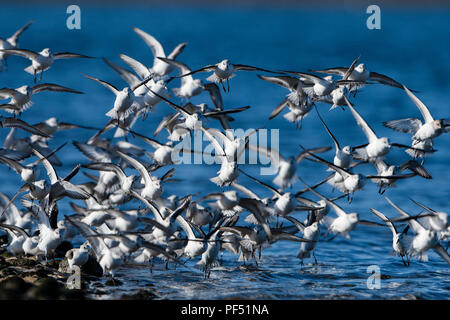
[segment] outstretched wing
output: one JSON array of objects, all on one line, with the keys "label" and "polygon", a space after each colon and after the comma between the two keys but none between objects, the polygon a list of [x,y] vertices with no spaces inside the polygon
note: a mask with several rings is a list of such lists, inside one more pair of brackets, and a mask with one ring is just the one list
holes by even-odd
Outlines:
[{"label": "outstretched wing", "polygon": [[34,22],[32,21],[30,21],[24,26],[20,29],[15,32],[9,39],[8,37],[8,41],[16,46],[17,46],[18,42],[18,39],[21,34],[26,30],[27,30],[29,26]]},{"label": "outstretched wing", "polygon": [[93,57],[88,56],[80,54],[67,52],[62,52],[58,53],[55,53],[54,55],[54,59],[60,59],[77,58],[87,58],[92,59]]},{"label": "outstretched wing", "polygon": [[407,87],[403,86],[403,88],[411,99],[416,105],[421,113],[424,119],[425,124],[426,123],[434,121],[434,120],[429,110],[424,103],[413,94]]},{"label": "outstretched wing", "polygon": [[45,83],[43,84],[39,84],[32,87],[32,90],[33,94],[44,91],[66,92],[74,93],[78,94],[82,94],[84,93],[73,89],[58,85],[50,83]]},{"label": "outstretched wing", "polygon": [[39,55],[39,54],[33,51],[25,49],[5,49],[7,50],[0,49],[0,52],[2,52],[13,55],[17,55],[21,56],[30,60],[35,60]]},{"label": "outstretched wing", "polygon": [[407,118],[405,119],[394,120],[383,122],[383,125],[386,127],[394,130],[400,132],[415,134],[417,131],[422,125],[422,121],[416,118]]},{"label": "outstretched wing", "polygon": [[83,75],[87,78],[94,81],[99,83],[103,85],[103,86],[107,88],[111,91],[116,95],[120,92],[119,91],[116,87],[109,83],[105,81],[101,80],[97,78],[86,75]]}]

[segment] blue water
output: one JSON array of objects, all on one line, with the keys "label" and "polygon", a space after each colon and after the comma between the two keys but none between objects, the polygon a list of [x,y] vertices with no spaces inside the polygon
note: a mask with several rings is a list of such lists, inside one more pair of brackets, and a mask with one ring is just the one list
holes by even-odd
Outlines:
[{"label": "blue water", "polygon": [[[448,117],[450,58],[450,10],[444,8],[382,9],[382,30],[367,30],[365,8],[334,9],[302,7],[280,9],[216,7],[205,9],[194,7],[93,7],[82,5],[82,29],[73,31],[66,28],[66,8],[62,6],[11,6],[2,4],[0,12],[0,36],[8,36],[31,19],[35,23],[20,37],[20,47],[38,51],[49,46],[54,52],[71,51],[109,59],[121,64],[118,54],[124,53],[151,66],[153,57],[148,47],[131,29],[136,26],[155,36],[169,53],[178,43],[187,41],[188,45],[178,59],[194,69],[227,58],[234,62],[278,69],[304,70],[349,65],[358,54],[369,69],[386,74],[421,92],[417,94],[429,107],[436,118]],[[279,242],[264,250],[257,270],[242,270],[236,256],[225,253],[222,266],[211,273],[210,279],[205,280],[193,261],[175,270],[156,269],[151,274],[147,268],[122,268],[118,274],[124,285],[115,288],[112,294],[94,298],[109,298],[150,285],[162,299],[211,299],[231,297],[289,299],[343,298],[382,299],[418,298],[446,299],[450,297],[450,268],[435,252],[430,252],[428,262],[413,260],[410,267],[405,268],[399,258],[391,256],[391,232],[385,228],[360,226],[351,233],[352,240],[337,238],[331,242],[318,244],[316,251],[319,265],[300,266],[296,257],[299,247],[297,243]],[[54,117],[64,121],[102,128],[107,119],[104,115],[113,103],[112,94],[104,88],[83,77],[84,73],[106,80],[119,87],[126,86],[119,76],[100,60],[58,60],[44,76],[44,82],[53,82],[83,91],[84,95],[41,93],[33,97],[34,105],[21,116],[24,121],[35,123]],[[224,95],[225,107],[251,105],[251,109],[236,116],[235,128],[257,128],[264,124],[270,129],[280,128],[280,151],[286,157],[299,153],[299,144],[311,147],[333,144],[313,111],[304,121],[302,129],[298,130],[281,116],[267,123],[268,115],[287,93],[283,88],[258,79],[255,74],[243,72],[231,80],[231,92]],[[416,178],[399,182],[397,188],[388,190],[385,194],[408,212],[419,213],[408,197],[440,210],[449,212],[449,187],[450,135],[443,135],[435,140],[436,153],[424,162],[433,179],[427,180]],[[379,85],[362,89],[355,101],[355,106],[379,135],[400,143],[410,143],[410,135],[397,133],[382,126],[383,121],[408,117],[420,117],[419,111],[402,90]],[[176,166],[176,175],[182,182],[165,184],[165,195],[219,191],[208,179],[216,174],[218,165]],[[350,114],[339,109],[328,112],[328,106],[318,104],[322,115],[342,144],[365,144],[365,137]],[[361,218],[376,220],[368,208],[375,208],[391,216],[396,215],[372,183],[368,183],[363,191],[357,192],[351,206],[342,200],[341,207],[360,213]],[[21,70],[29,64],[24,58],[12,57],[9,61],[9,71],[0,73],[0,87],[16,87],[32,83],[32,77]],[[139,121],[133,129],[150,137],[163,116],[173,110],[161,103],[145,122]],[[58,155],[65,165],[57,170],[62,177],[76,164],[88,161],[69,143]],[[296,172],[312,185],[328,175],[323,166],[303,161]],[[93,133],[83,130],[57,132],[49,145],[53,148],[67,141],[86,141]],[[0,167],[1,192],[12,196],[20,184],[19,176],[5,167]],[[369,290],[366,285],[369,265],[378,265],[384,276],[379,290]],[[238,180],[262,196],[270,196],[268,191],[243,176]],[[409,159],[403,151],[395,150],[389,154],[387,161],[399,164]],[[204,93],[192,99],[193,103],[209,102],[208,94]],[[71,214],[68,201],[62,200],[60,214]],[[318,189],[325,195],[333,195],[331,188],[327,185]],[[242,166],[245,171],[257,175],[257,166]],[[362,173],[375,173],[372,167],[360,167]],[[81,173],[73,181],[82,183],[86,179]],[[3,140],[9,130],[1,129],[0,136]],[[303,188],[302,183],[296,183],[291,190]],[[295,213],[296,218],[304,218],[304,213]],[[323,155],[332,160],[333,152]],[[271,182],[272,177],[263,177],[264,181]],[[144,146],[138,139],[135,144]],[[212,121],[207,125],[219,125]]]}]

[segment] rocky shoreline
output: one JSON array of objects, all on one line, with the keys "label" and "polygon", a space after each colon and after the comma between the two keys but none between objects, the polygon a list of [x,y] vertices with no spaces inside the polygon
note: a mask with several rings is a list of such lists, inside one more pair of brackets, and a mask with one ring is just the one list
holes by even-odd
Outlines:
[{"label": "rocky shoreline", "polygon": [[40,261],[35,257],[28,256],[14,257],[5,250],[0,253],[0,300],[69,300],[102,299],[112,297],[115,299],[128,299],[145,300],[158,298],[152,290],[143,289],[137,290],[134,293],[117,297],[113,293],[114,288],[122,284],[120,280],[116,279],[109,279],[107,280],[102,277],[102,270],[94,258],[90,256],[89,260],[81,269],[80,284],[80,288],[69,288],[68,280],[73,273],[69,271],[67,259],[57,257],[47,261]]}]

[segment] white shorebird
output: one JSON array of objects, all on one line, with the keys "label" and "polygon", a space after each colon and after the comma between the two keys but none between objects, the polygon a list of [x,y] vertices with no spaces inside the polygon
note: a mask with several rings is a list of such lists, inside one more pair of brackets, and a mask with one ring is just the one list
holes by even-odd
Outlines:
[{"label": "white shorebird", "polygon": [[[162,100],[153,94],[149,89],[163,96],[168,96],[169,92],[165,82],[161,80],[154,81],[152,74],[146,78],[140,78],[130,71],[120,66],[105,58],[102,59],[125,80],[130,88],[132,88],[134,96],[134,102],[137,112],[135,112],[133,116],[127,115],[123,121],[127,128],[131,128],[135,123],[138,117],[142,115],[142,119],[145,120],[149,111],[154,110],[154,107]],[[116,132],[115,137],[121,137],[126,135],[126,131],[124,131],[119,127]],[[123,58],[128,56],[121,55]]]},{"label": "white shorebird", "polygon": [[221,244],[223,240],[218,239],[222,233],[220,230],[217,230],[209,239],[206,250],[202,254],[200,259],[197,264],[202,266],[203,270],[205,274],[205,278],[209,277],[211,268],[217,265],[218,263],[217,261],[218,255],[221,249]]},{"label": "white shorebird", "polygon": [[291,186],[298,180],[296,173],[297,167],[296,162],[294,157],[290,157],[287,159],[283,158],[280,153],[272,148],[270,150],[261,146],[255,146],[253,143],[248,145],[249,150],[252,150],[270,159],[271,165],[276,171],[277,175],[274,179],[273,183],[280,187],[284,189]]},{"label": "white shorebird", "polygon": [[[175,219],[178,223],[185,232],[187,236],[187,242],[183,250],[183,255],[189,258],[194,258],[203,254],[207,249],[207,240],[200,231],[201,237],[197,237],[194,232],[192,226],[195,226],[186,221],[184,217],[180,215]],[[202,229],[195,228],[199,231]]]},{"label": "white shorebird", "polygon": [[22,200],[22,204],[30,209],[31,213],[35,216],[38,221],[39,241],[37,247],[43,254],[46,260],[50,254],[54,252],[54,251],[62,241],[64,237],[64,230],[59,229],[52,226],[52,221],[57,217],[48,216],[44,210],[41,205],[37,205],[29,202],[26,200]]},{"label": "white shorebird", "polygon": [[208,205],[212,207],[218,209],[226,216],[231,216],[239,213],[244,209],[239,205],[240,199],[238,193],[234,190],[230,190],[222,192],[214,192],[207,195],[196,201],[199,202],[210,200],[215,200],[215,202]]},{"label": "white shorebird", "polygon": [[243,174],[259,184],[267,188],[272,191],[276,199],[273,205],[274,214],[278,215],[283,217],[291,213],[297,209],[297,202],[295,197],[293,193],[287,192],[282,192],[278,190],[272,186],[261,181],[251,176],[240,170]]},{"label": "white shorebird", "polygon": [[[382,182],[382,186],[392,185],[397,180],[410,178],[415,176],[419,173],[413,171],[420,169],[415,169],[413,165],[411,165],[412,174],[404,174],[400,175],[395,173],[394,167],[383,167],[379,162],[378,175],[365,175],[357,173],[351,173],[351,172],[333,164],[311,153],[306,152],[319,162],[327,166],[335,172],[335,173],[319,183],[315,187],[327,182],[331,185],[347,195],[350,203],[353,197],[353,193],[363,188],[369,178],[375,183]],[[356,163],[351,166],[355,166],[360,163]],[[423,172],[424,178],[427,173]],[[407,167],[406,163],[404,169],[408,168]],[[394,174],[390,175],[391,170]],[[381,188],[379,190],[381,194]],[[300,194],[304,192],[301,191]]]},{"label": "white shorebird", "polygon": [[336,138],[325,123],[316,107],[316,111],[320,120],[324,126],[328,134],[329,134],[333,141],[335,145],[336,150],[335,152],[335,156],[333,160],[334,165],[338,166],[344,169],[348,169],[351,163],[352,159],[351,151],[351,147],[347,145],[341,148],[340,144]]},{"label": "white shorebird", "polygon": [[[402,232],[398,232],[393,222],[387,218],[384,214],[379,211],[375,209],[371,208],[370,211],[383,221],[390,229],[393,237],[392,242],[392,246],[394,253],[400,256],[405,266],[409,266],[409,255],[412,242],[412,237],[406,234],[409,228],[409,224]],[[406,261],[404,260],[406,257]]]},{"label": "white shorebird", "polygon": [[85,241],[79,248],[74,248],[67,251],[65,255],[66,258],[69,266],[69,270],[73,270],[73,266],[77,266],[80,267],[87,263],[87,262],[89,258],[89,242]]},{"label": "white shorebird", "polygon": [[158,199],[161,195],[163,190],[162,189],[161,181],[156,178],[157,177],[152,177],[146,167],[142,163],[131,157],[119,151],[116,151],[119,155],[133,166],[139,173],[143,181],[144,186],[140,192],[140,195],[145,198],[151,200]]},{"label": "white shorebird", "polygon": [[366,136],[369,142],[363,149],[357,147],[352,148],[358,152],[358,158],[359,158],[365,161],[374,161],[379,158],[381,158],[387,154],[391,148],[391,145],[388,138],[384,137],[378,138],[374,131],[354,108],[347,98],[346,102],[352,113],[358,125],[362,130]]},{"label": "white shorebird", "polygon": [[354,81],[350,81],[345,79],[336,81],[330,76],[322,78],[318,76],[311,74],[303,72],[287,71],[282,71],[285,73],[293,74],[295,75],[308,86],[303,89],[311,98],[325,97],[331,94],[332,91],[343,85],[356,83],[358,83]]},{"label": "white shorebird", "polygon": [[137,73],[143,78],[146,78],[148,75],[153,74],[158,77],[163,77],[167,75],[174,70],[174,66],[163,61],[157,58],[159,57],[166,58],[174,60],[183,50],[187,44],[186,42],[181,43],[175,47],[175,48],[167,57],[162,46],[158,40],[152,36],[140,29],[136,27],[132,30],[137,33],[151,49],[154,57],[154,60],[152,68],[139,68]]},{"label": "white shorebird", "polygon": [[88,193],[79,186],[73,184],[68,181],[77,173],[79,169],[79,165],[73,169],[69,175],[64,178],[59,177],[56,171],[51,163],[41,153],[34,149],[33,148],[33,153],[41,160],[44,167],[50,180],[50,190],[48,194],[49,203],[50,205],[55,202],[64,197],[68,197],[74,199],[86,199],[90,197],[90,194]]},{"label": "white shorebird", "polygon": [[[270,150],[264,147],[251,144],[248,145],[249,150],[252,150],[270,159],[271,165],[276,171],[277,175],[273,181],[278,187],[284,189],[293,185],[298,179],[296,172],[298,163],[305,158],[306,152],[302,152],[295,157],[284,158],[277,150],[271,149]],[[330,150],[330,147],[320,147],[318,148],[310,149],[309,152],[316,153],[322,153]]]},{"label": "white shorebird", "polygon": [[235,71],[261,71],[266,72],[273,73],[273,71],[256,67],[251,66],[242,64],[235,64],[231,63],[228,59],[225,59],[220,62],[216,64],[212,65],[208,65],[201,68],[184,74],[179,76],[175,76],[174,78],[185,77],[200,72],[209,72],[213,71],[213,74],[209,76],[206,80],[208,81],[222,84],[223,90],[226,91],[223,82],[226,81],[227,83],[227,91],[231,90],[230,89],[229,84],[229,80],[235,76]]},{"label": "white shorebird", "polygon": [[[381,159],[378,159],[372,162],[377,171],[377,175],[380,177],[387,177],[385,178],[372,178],[371,181],[379,185],[379,193],[383,194],[387,188],[391,187],[395,187],[395,182],[400,179],[405,179],[413,177],[418,175],[426,179],[431,179],[432,177],[424,167],[419,164],[414,160],[410,160],[406,162],[399,166],[393,165],[389,165]],[[400,171],[408,170],[412,171],[407,174],[400,174]]]},{"label": "white shorebird", "polygon": [[83,75],[87,78],[101,84],[115,94],[116,98],[115,99],[113,108],[106,113],[108,117],[122,121],[135,111],[137,107],[136,102],[136,98],[133,92],[135,88],[124,87],[121,91],[111,84],[105,81],[87,75]]},{"label": "white shorebird", "polygon": [[[20,29],[15,32],[11,37],[5,39],[0,37],[0,49],[4,50],[5,49],[17,49],[18,47],[19,37],[33,22],[34,21],[30,21],[24,26]],[[3,52],[0,52],[0,71],[2,70],[3,64],[5,67],[5,71],[7,67],[7,58],[9,55]]]},{"label": "white shorebird", "polygon": [[45,48],[39,52],[35,52],[30,50],[22,49],[14,49],[0,50],[0,54],[2,52],[11,55],[18,55],[28,59],[32,61],[32,65],[24,69],[28,73],[34,75],[34,82],[36,82],[36,74],[40,73],[40,77],[39,81],[42,80],[42,73],[50,68],[54,61],[58,59],[79,58],[93,58],[88,56],[69,52],[52,53],[49,48]]},{"label": "white shorebird", "polygon": [[[364,63],[356,64],[359,60],[359,56],[352,64],[349,68],[343,67],[335,67],[326,69],[316,70],[310,70],[311,72],[315,72],[319,73],[340,75],[345,79],[361,82],[372,81],[378,83],[395,87],[399,88],[403,88],[403,85],[391,78],[385,75],[378,73],[369,71],[366,67]],[[363,84],[359,84],[357,87],[361,86]]]},{"label": "white shorebird", "polygon": [[186,219],[190,222],[200,227],[208,225],[212,225],[218,215],[218,213],[210,208],[209,207],[205,207],[199,204],[200,200],[195,202],[191,202],[186,212]]},{"label": "white shorebird", "polygon": [[229,160],[227,155],[221,146],[215,138],[211,135],[207,129],[201,127],[201,129],[204,133],[213,146],[215,151],[216,157],[219,157],[219,161],[221,162],[221,169],[217,172],[218,176],[210,179],[210,181],[221,187],[223,187],[231,184],[239,175],[237,159],[240,158],[238,154],[233,160]]},{"label": "white shorebird", "polygon": [[[189,99],[194,96],[199,95],[205,88],[205,87],[200,79],[194,79],[191,74],[190,76],[185,76],[181,78],[181,84],[180,88],[174,88],[173,91],[176,96],[184,98]],[[180,75],[186,74],[192,71],[190,68],[184,64],[180,62],[166,58],[158,57],[162,61],[175,67],[180,70]]]},{"label": "white shorebird", "polygon": [[24,246],[25,242],[31,238],[25,230],[14,225],[0,223],[0,229],[6,230],[8,237],[8,243],[6,247],[7,251],[14,256],[18,256],[24,254],[31,253],[35,253],[31,250],[27,250],[25,253]]},{"label": "white shorebird", "polygon": [[111,163],[98,162],[96,163],[91,163],[86,165],[82,165],[83,169],[84,168],[106,172],[112,172],[118,177],[120,185],[120,192],[128,195],[131,191],[131,189],[135,179],[135,175],[126,176],[122,168],[116,165]]},{"label": "white shorebird", "polygon": [[[337,188],[342,192],[348,195],[350,203],[353,193],[363,188],[367,181],[367,177],[358,173],[351,173],[351,172],[333,164],[311,153],[309,154],[316,159],[321,163],[324,164],[334,171],[335,171],[334,175],[329,176],[333,179],[329,180],[328,178],[320,183],[321,184],[327,180],[333,187]],[[378,176],[372,177],[372,178],[376,178]]]},{"label": "white shorebird", "polygon": [[415,200],[411,199],[412,202],[429,212],[432,216],[428,217],[427,221],[432,230],[436,231],[442,240],[443,239],[449,237],[450,237],[450,227],[448,219],[448,215],[446,212],[436,211],[424,205],[419,203]]},{"label": "white shorebird", "polygon": [[25,85],[15,89],[4,88],[0,89],[0,99],[11,99],[8,103],[0,105],[0,108],[11,108],[6,110],[16,115],[20,115],[24,111],[31,107],[34,103],[30,100],[34,94],[45,91],[63,92],[67,92],[79,94],[82,94],[82,92],[72,89],[58,85],[49,83],[45,83],[43,84],[39,84],[32,87]]},{"label": "white shorebird", "polygon": [[299,253],[297,254],[297,258],[300,259],[302,266],[303,264],[303,260],[310,257],[312,252],[316,265],[317,264],[317,260],[314,252],[316,245],[320,235],[319,223],[316,220],[309,225],[305,225],[293,217],[291,216],[286,216],[285,218],[294,224],[302,233],[304,239],[310,240],[310,242],[302,242]]},{"label": "white shorebird", "polygon": [[[378,138],[373,130],[352,105],[346,97],[345,100],[353,115],[358,125],[362,130],[370,143],[359,146],[356,146],[351,149],[356,150],[357,154],[353,156],[361,160],[366,161],[374,161],[378,159],[382,159],[390,150],[394,145],[394,147],[410,149],[413,148],[406,145],[401,144],[397,143],[391,143],[388,137],[384,137]],[[418,151],[426,151],[424,150],[418,149]]]},{"label": "white shorebird", "polygon": [[246,110],[250,108],[250,106],[246,106],[244,107],[225,110],[217,110],[205,112],[198,113],[195,109],[190,111],[186,106],[182,107],[172,102],[164,97],[149,89],[149,91],[163,100],[170,106],[175,109],[177,112],[185,118],[183,125],[188,130],[199,130],[202,126],[202,121],[199,119],[202,117],[209,117],[223,115],[231,113],[238,113]]},{"label": "white shorebird", "polygon": [[443,133],[450,131],[450,119],[443,119],[435,120],[432,116],[426,105],[420,100],[407,88],[403,86],[408,95],[417,107],[422,115],[424,122],[416,118],[411,118],[387,121],[383,123],[383,125],[396,131],[402,132],[411,133],[413,142],[412,147],[428,150],[432,149],[432,139],[437,137]]},{"label": "white shorebird", "polygon": [[111,250],[105,243],[104,239],[100,237],[98,232],[90,227],[90,226],[82,222],[66,216],[66,219],[75,226],[83,237],[87,240],[95,255],[97,260],[103,271],[103,274],[110,274],[113,278],[116,271],[123,263],[123,256],[119,255],[116,251]]},{"label": "white shorebird", "polygon": [[335,234],[339,234],[348,239],[350,238],[349,233],[350,231],[354,230],[360,221],[358,213],[347,213],[340,207],[336,204],[312,189],[300,178],[300,179],[310,191],[318,197],[322,199],[326,204],[334,210],[338,217],[334,219],[331,219],[331,223],[329,224],[328,231]]},{"label": "white shorebird", "polygon": [[251,130],[251,131],[247,133],[242,137],[235,137],[234,133],[230,130],[226,130],[225,134],[221,131],[217,129],[213,128],[204,128],[210,134],[224,145],[224,150],[223,150],[229,161],[233,161],[234,160],[239,161],[243,160],[241,158],[246,147],[248,146],[249,138],[258,132],[260,129]]},{"label": "white shorebird", "polygon": [[34,163],[26,166],[22,165],[20,162],[16,161],[4,156],[0,156],[0,162],[5,164],[11,168],[18,173],[23,181],[27,183],[31,183],[36,180],[39,176],[40,171],[39,170]]},{"label": "white shorebird", "polygon": [[0,216],[0,221],[1,221],[7,224],[16,226],[25,230],[31,230],[33,226],[34,220],[30,212],[21,212],[11,200],[7,196],[0,192],[0,209],[2,210],[2,214]]},{"label": "white shorebird", "polygon": [[195,153],[195,151],[187,150],[183,147],[180,151],[173,143],[170,139],[165,145],[156,140],[143,135],[131,130],[123,129],[128,131],[133,137],[137,137],[153,147],[156,150],[153,152],[145,152],[145,154],[155,162],[158,166],[162,166],[174,164],[179,163],[175,160],[175,156],[177,153],[177,151],[184,152],[190,152]]},{"label": "white shorebird", "polygon": [[[308,99],[309,97],[304,90],[305,85],[299,78],[287,76],[268,76],[256,75],[261,79],[281,86],[289,90],[290,92],[286,97],[290,102],[296,106],[303,106],[309,103]],[[277,108],[271,113],[271,118],[273,118],[277,115],[282,111]]]},{"label": "white shorebird", "polygon": [[[407,221],[411,227],[416,234],[412,241],[411,250],[411,255],[416,256],[421,260],[426,261],[428,260],[427,250],[432,249],[440,256],[450,265],[450,256],[445,250],[439,242],[437,236],[436,232],[433,230],[427,229],[414,219]],[[408,213],[393,203],[390,199],[386,197],[386,199],[390,205],[394,207],[399,214],[407,218],[411,217]]]},{"label": "white shorebird", "polygon": [[314,101],[318,102],[322,102],[330,104],[331,106],[329,110],[333,110],[339,106],[344,110],[344,106],[346,105],[345,97],[346,99],[348,94],[348,89],[345,87],[338,87],[332,91],[328,96],[320,97],[315,98]]}]

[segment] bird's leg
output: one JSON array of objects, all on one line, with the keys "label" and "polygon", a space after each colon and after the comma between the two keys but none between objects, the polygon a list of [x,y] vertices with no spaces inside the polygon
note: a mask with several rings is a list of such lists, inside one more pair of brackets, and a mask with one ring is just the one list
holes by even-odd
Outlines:
[{"label": "bird's leg", "polygon": [[36,83],[36,69],[33,69],[34,75],[34,83]]},{"label": "bird's leg", "polygon": [[404,259],[404,257],[402,254],[401,258],[403,263],[406,268],[407,264]]},{"label": "bird's leg", "polygon": [[39,82],[43,81],[42,80],[43,75],[43,71],[41,71],[39,77]]},{"label": "bird's leg", "polygon": [[317,259],[315,255],[315,251],[313,249],[313,255],[315,263],[315,265],[318,265],[318,263]]},{"label": "bird's leg", "polygon": [[227,90],[229,93],[230,90],[229,79],[227,79]]},{"label": "bird's leg", "polygon": [[224,91],[225,93],[226,91],[225,86],[224,85],[221,79],[220,84],[221,84]]}]

